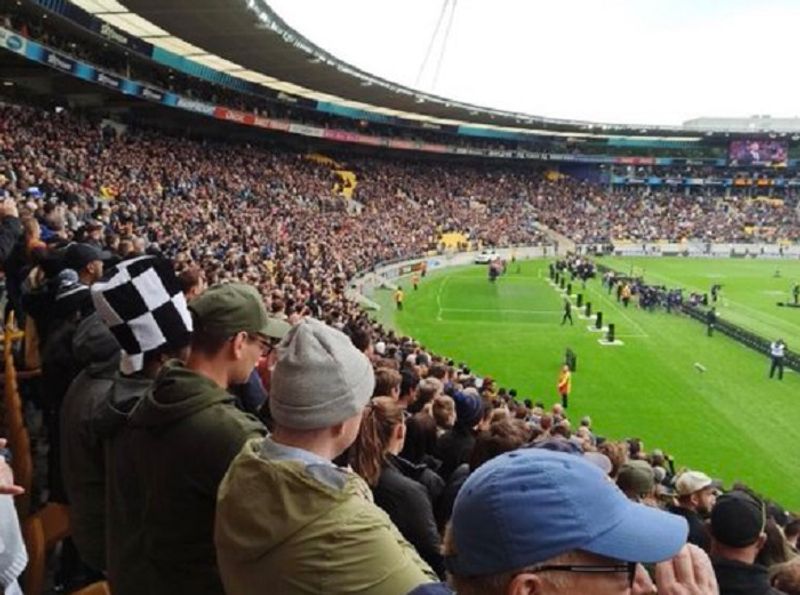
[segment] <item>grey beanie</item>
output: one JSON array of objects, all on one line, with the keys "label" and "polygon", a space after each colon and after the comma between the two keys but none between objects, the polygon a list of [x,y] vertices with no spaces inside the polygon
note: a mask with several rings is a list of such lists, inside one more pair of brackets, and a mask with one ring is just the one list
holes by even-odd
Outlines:
[{"label": "grey beanie", "polygon": [[331,427],[352,417],[361,411],[370,400],[375,384],[374,373],[369,359],[355,347],[345,334],[315,319],[307,318],[292,328],[278,347],[278,359],[271,378],[270,409],[272,416],[277,424],[288,428],[305,430]]}]

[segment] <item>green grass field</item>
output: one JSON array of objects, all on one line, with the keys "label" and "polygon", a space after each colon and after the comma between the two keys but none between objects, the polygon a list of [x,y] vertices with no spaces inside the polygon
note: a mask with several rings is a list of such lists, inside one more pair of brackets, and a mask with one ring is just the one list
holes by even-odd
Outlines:
[{"label": "green grass field", "polygon": [[[787,370],[783,382],[768,379],[769,359],[720,334],[708,339],[705,326],[684,316],[623,307],[593,279],[583,292],[595,311],[603,310],[605,323],[614,323],[622,346],[609,347],[598,344],[599,334],[588,331],[589,321],[580,319],[574,309],[575,326],[560,326],[562,297],[547,281],[547,260],[533,260],[509,267],[509,274],[490,285],[484,266],[474,265],[431,273],[415,293],[406,285],[405,310],[396,313],[388,290],[376,291],[375,299],[384,306],[378,317],[436,352],[469,364],[478,375],[491,375],[507,388],[516,388],[521,398],[556,402],[556,376],[567,346],[579,355],[569,407],[573,420],[590,413],[597,431],[610,438],[640,437],[648,448],[658,447],[674,455],[679,465],[700,469],[727,482],[741,480],[789,507],[800,511],[800,476],[796,473],[800,439],[800,375]],[[800,347],[800,309],[776,308],[776,301],[787,300],[793,282],[800,278],[800,262],[780,262],[780,278],[773,277],[777,263],[770,261],[659,259],[608,259],[601,261],[622,271],[637,266],[649,281],[706,292],[712,283],[723,284],[719,315],[770,337],[782,336],[792,350]],[[707,371],[699,372],[694,365],[699,362]]]}]

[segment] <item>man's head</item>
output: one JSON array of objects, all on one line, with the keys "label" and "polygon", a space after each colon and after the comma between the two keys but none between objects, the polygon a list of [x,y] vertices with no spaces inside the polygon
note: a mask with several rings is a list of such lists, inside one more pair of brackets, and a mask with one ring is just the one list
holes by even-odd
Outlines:
[{"label": "man's head", "polygon": [[104,267],[104,262],[110,258],[112,254],[100,250],[93,245],[75,242],[69,245],[66,250],[64,260],[65,266],[77,272],[82,283],[86,285],[91,285],[102,278]]},{"label": "man's head", "polygon": [[407,408],[415,402],[417,397],[417,391],[420,380],[418,375],[412,368],[404,368],[401,372],[402,381],[401,382],[399,400],[402,406]]},{"label": "man's head", "polygon": [[683,518],[631,502],[608,481],[601,470],[579,456],[542,449],[523,449],[503,454],[484,464],[467,479],[455,501],[451,525],[445,539],[445,564],[459,594],[588,593],[599,595],[628,594],[636,562],[656,562],[673,557],[686,542],[688,526]]},{"label": "man's head", "polygon": [[355,347],[345,334],[314,319],[308,318],[295,325],[278,347],[278,359],[272,377],[270,401],[270,411],[276,425],[276,432],[286,430],[297,433],[315,434],[316,438],[328,442],[326,450],[335,456],[348,448],[356,438],[363,410],[373,395],[375,377],[369,359]]},{"label": "man's head", "polygon": [[483,404],[480,397],[468,392],[457,392],[453,394],[453,399],[455,404],[456,414],[455,427],[465,430],[474,428],[481,422],[483,415]]},{"label": "man's head", "polygon": [[766,509],[764,503],[749,493],[738,490],[734,490],[719,497],[711,513],[710,528],[712,539],[712,553],[723,558],[733,559],[752,564],[766,541]]},{"label": "man's head", "polygon": [[397,370],[385,367],[378,367],[375,372],[375,379],[374,396],[389,396],[396,400],[399,399],[402,376]]},{"label": "man's head", "polygon": [[442,394],[443,387],[442,382],[435,378],[430,377],[424,379],[419,382],[417,394],[417,400],[416,404],[418,409],[433,401],[438,396]]},{"label": "man's head", "polygon": [[617,485],[630,500],[637,501],[641,501],[648,498],[654,497],[655,481],[655,474],[653,469],[646,461],[638,460],[631,460],[622,466],[617,477]]},{"label": "man's head", "polygon": [[110,269],[104,278],[91,287],[91,294],[96,310],[114,335],[122,350],[120,369],[125,374],[141,372],[149,361],[164,356],[178,356],[189,344],[193,329],[193,323],[183,294],[170,262],[164,259],[147,256],[122,262]]},{"label": "man's head", "polygon": [[182,290],[188,302],[200,295],[206,290],[207,286],[205,275],[202,269],[197,266],[192,266],[182,271],[179,276],[179,280],[181,284]]},{"label": "man's head", "polygon": [[288,332],[289,326],[286,322],[268,317],[261,296],[253,286],[237,283],[214,285],[192,301],[189,306],[193,316],[195,331],[192,340],[192,351],[190,365],[215,371],[214,376],[225,386],[244,383],[250,375],[259,359],[269,345],[270,338],[280,338]]},{"label": "man's head", "polygon": [[438,427],[444,429],[448,429],[452,428],[456,418],[455,405],[453,400],[450,396],[444,395],[436,397],[433,402],[432,409],[432,414]]},{"label": "man's head", "polygon": [[694,511],[701,515],[705,515],[709,514],[715,505],[718,486],[709,476],[701,472],[695,471],[686,471],[677,478],[675,485],[676,494],[681,507]]}]

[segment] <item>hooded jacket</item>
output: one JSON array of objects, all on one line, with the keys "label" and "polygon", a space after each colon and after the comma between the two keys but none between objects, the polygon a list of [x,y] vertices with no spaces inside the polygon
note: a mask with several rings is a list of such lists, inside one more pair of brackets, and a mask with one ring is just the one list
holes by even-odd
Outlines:
[{"label": "hooded jacket", "polygon": [[420,585],[437,580],[436,575],[403,537],[384,511],[374,505],[368,485],[353,472],[326,462],[314,464],[284,452],[292,450],[268,440],[249,441],[234,461],[220,487],[215,534],[219,565],[227,595],[251,595],[270,592],[285,595],[358,593],[362,595],[384,595],[405,594]]},{"label": "hooded jacket", "polygon": [[232,396],[211,380],[187,368],[178,361],[165,364],[152,387],[131,414],[129,425],[124,431],[121,458],[131,464],[143,498],[140,527],[142,551],[125,553],[119,563],[123,565],[142,559],[142,572],[137,578],[137,595],[211,594],[220,595],[224,593],[217,569],[213,538],[213,529],[217,489],[230,463],[247,439],[265,435],[266,429],[256,418],[237,409]]},{"label": "hooded jacket", "polygon": [[94,431],[94,419],[105,402],[114,383],[115,374],[119,361],[119,345],[98,314],[93,314],[81,322],[76,331],[73,341],[73,350],[76,360],[84,369],[71,384],[63,400],[60,419],[61,465],[66,492],[70,503],[70,525],[73,539],[83,561],[96,571],[104,571],[105,564],[105,466],[102,436]]},{"label": "hooded jacket", "polygon": [[106,549],[107,575],[115,595],[138,595],[141,591],[141,579],[145,571],[142,519],[145,499],[143,487],[139,479],[144,473],[140,468],[141,463],[131,443],[132,433],[127,427],[130,415],[153,384],[153,380],[141,374],[125,376],[117,372],[113,386],[95,421],[94,431],[103,438],[105,447],[106,479]]}]

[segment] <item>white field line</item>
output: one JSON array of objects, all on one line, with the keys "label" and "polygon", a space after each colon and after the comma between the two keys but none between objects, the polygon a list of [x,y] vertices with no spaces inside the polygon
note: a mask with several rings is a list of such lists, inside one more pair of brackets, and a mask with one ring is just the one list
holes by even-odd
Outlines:
[{"label": "white field line", "polygon": [[562,310],[538,310],[516,309],[502,309],[480,308],[439,308],[443,312],[454,312],[477,313],[509,313],[532,314],[561,314]]},{"label": "white field line", "polygon": [[437,321],[442,321],[442,304],[441,299],[444,288],[451,276],[445,276],[437,291],[436,297],[436,301],[438,310],[437,313],[437,318],[436,316]]},{"label": "white field line", "polygon": [[649,336],[645,330],[637,323],[624,313],[623,307],[616,304],[613,300],[603,293],[602,285],[599,289],[592,287],[592,291],[613,307],[615,311],[621,315],[624,319],[639,331],[644,338],[649,338]]},{"label": "white field line", "polygon": [[[638,333],[630,334],[618,334],[615,336],[637,338],[649,338],[649,336],[645,330],[637,323],[630,318],[612,301],[603,294],[602,287],[598,290],[593,287],[590,289],[602,298],[618,309],[623,318],[629,322],[631,326],[638,330]],[[554,283],[548,279],[550,283],[557,292],[564,295],[566,291],[561,289]],[[587,284],[585,292],[589,290],[590,286]],[[569,296],[569,300],[573,301],[573,296]]]}]

